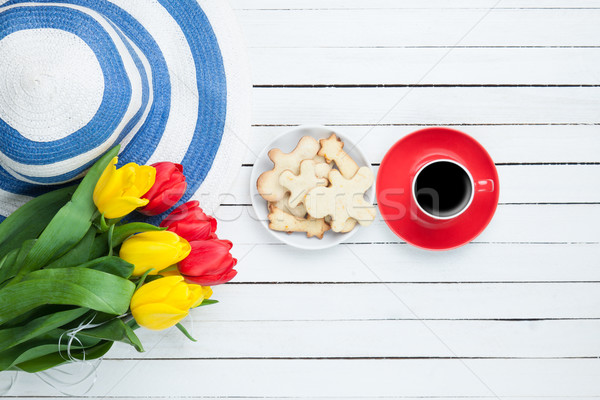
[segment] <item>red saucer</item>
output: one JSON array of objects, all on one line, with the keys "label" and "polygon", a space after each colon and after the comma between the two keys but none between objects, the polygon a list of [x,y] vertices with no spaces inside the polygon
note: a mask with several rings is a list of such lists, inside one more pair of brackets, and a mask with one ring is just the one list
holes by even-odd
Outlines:
[{"label": "red saucer", "polygon": [[[493,161],[487,152],[475,139],[464,133],[451,129],[437,127],[425,129],[409,134],[394,144],[384,157],[378,173],[376,187],[379,210],[387,224],[394,233],[407,242],[418,247],[431,250],[446,250],[461,246],[469,242],[479,235],[491,221],[497,206],[499,195],[499,183],[497,171]],[[414,202],[412,194],[412,179],[418,170],[426,164],[437,159],[448,159],[456,161],[467,168],[476,182],[488,180],[495,189],[491,192],[479,192],[475,193],[472,203],[463,213],[452,219],[446,220],[436,220],[423,213]]]}]

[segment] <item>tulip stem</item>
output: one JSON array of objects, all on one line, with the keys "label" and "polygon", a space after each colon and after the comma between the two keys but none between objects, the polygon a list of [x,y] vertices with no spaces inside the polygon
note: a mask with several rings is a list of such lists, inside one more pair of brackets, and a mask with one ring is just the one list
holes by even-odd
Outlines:
[{"label": "tulip stem", "polygon": [[133,316],[129,311],[128,313],[123,315],[120,317],[123,322],[124,323],[132,329],[135,330],[139,328],[140,327],[135,320]]},{"label": "tulip stem", "polygon": [[150,273],[150,272],[154,271],[154,268],[152,268],[148,270],[141,276],[136,285],[136,290],[138,290],[144,283],[147,277]]},{"label": "tulip stem", "polygon": [[101,230],[102,232],[106,232],[109,228],[106,222],[106,220],[104,216],[104,214],[102,214],[100,218],[100,224]]},{"label": "tulip stem", "polygon": [[133,321],[133,315],[130,313],[126,313],[128,314],[125,314],[120,317],[125,324],[128,324],[132,319]]}]

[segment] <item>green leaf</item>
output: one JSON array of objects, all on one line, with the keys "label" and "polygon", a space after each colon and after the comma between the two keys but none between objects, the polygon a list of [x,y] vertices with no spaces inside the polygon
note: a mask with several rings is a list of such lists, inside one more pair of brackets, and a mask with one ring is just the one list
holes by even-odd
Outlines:
[{"label": "green leaf", "polygon": [[119,318],[116,318],[97,327],[80,331],[76,337],[87,337],[106,340],[123,342],[132,346],[139,352],[144,352],[144,349],[139,339],[132,329]]},{"label": "green leaf", "polygon": [[140,324],[139,326],[133,317],[132,319],[126,322],[126,323],[131,329],[135,330],[140,328]]},{"label": "green leaf", "polygon": [[[39,344],[25,343],[22,345],[0,352],[0,372],[11,369],[14,365],[32,360],[49,354],[56,353],[65,363],[64,355],[61,357],[57,351],[59,347],[56,342],[53,343],[47,342],[44,344]],[[61,351],[66,349],[62,345]]]},{"label": "green leaf", "polygon": [[200,304],[196,308],[198,307],[207,306],[218,303],[219,302],[218,300],[206,299]]},{"label": "green leaf", "polygon": [[[135,222],[137,223],[129,223],[124,225],[116,226],[115,227],[112,238],[112,244],[113,248],[118,246],[124,242],[129,237],[135,234],[150,231],[161,231],[167,229],[148,224]],[[109,254],[108,241],[108,232],[106,232],[101,235],[97,236],[92,247],[90,258],[91,259],[103,256]]]},{"label": "green leaf", "polygon": [[142,287],[150,273],[155,270],[152,268],[148,270],[138,279],[138,280],[136,283],[136,291],[140,289]]},{"label": "green leaf", "polygon": [[1,325],[2,328],[6,328],[17,327],[26,324],[32,320],[48,315],[56,313],[73,309],[73,307],[68,305],[44,305],[33,309]]},{"label": "green leaf", "polygon": [[[16,365],[17,368],[26,372],[33,373],[43,371],[53,367],[67,363],[68,361],[63,358],[64,354],[62,356],[57,352],[50,354],[24,362]],[[105,355],[111,348],[114,342],[108,341],[102,341],[96,345],[82,350],[71,351],[71,357],[81,360],[91,360],[99,358]]]},{"label": "green leaf", "polygon": [[37,240],[35,239],[31,239],[23,242],[16,259],[15,264],[19,266],[19,267],[23,265],[27,257],[31,250],[34,246]]},{"label": "green leaf", "polygon": [[[25,260],[28,254],[34,245],[36,241],[35,239],[31,239],[23,242],[21,248],[16,250],[16,257],[12,260],[7,261],[12,261],[12,265],[4,265],[2,269],[0,269],[0,283],[3,283],[7,280],[17,275],[23,266]],[[12,252],[7,255],[9,257]]]},{"label": "green leaf", "polygon": [[164,277],[160,275],[147,275],[143,283],[149,283],[159,279],[161,279]]},{"label": "green leaf", "polygon": [[[90,338],[77,338],[80,340],[73,340],[70,346],[68,345],[69,339],[66,335],[63,336],[64,330],[53,330],[35,339],[23,343],[1,352],[0,353],[0,372],[9,369],[15,365],[50,354],[55,353],[59,354],[57,350],[63,351],[63,357],[67,357],[64,351],[69,348],[72,350],[78,350],[93,346],[99,343],[98,339]],[[59,341],[62,335],[61,345]]]},{"label": "green leaf", "polygon": [[167,229],[162,227],[157,226],[145,223],[134,222],[119,226],[116,226],[113,236],[113,246],[117,246],[121,244],[128,238],[134,234],[151,231],[163,231]]},{"label": "green leaf", "polygon": [[22,282],[4,287],[0,292],[0,325],[39,306],[47,304],[72,305],[117,315],[123,314],[128,310],[130,301],[135,288],[134,284],[128,280],[111,274],[86,268],[73,267],[35,271],[25,276]]},{"label": "green leaf", "polygon": [[90,228],[83,238],[71,250],[61,257],[44,267],[46,269],[61,268],[77,266],[88,261],[92,245],[96,236],[96,232],[94,228]]},{"label": "green leaf", "polygon": [[18,266],[16,263],[17,257],[21,249],[18,248],[11,251],[3,257],[0,261],[0,285],[8,279],[14,277],[18,271]]},{"label": "green leaf", "polygon": [[37,238],[61,207],[67,203],[75,191],[76,186],[71,186],[41,195],[29,201],[14,212],[0,224],[0,259],[13,250],[20,247],[23,241],[31,239]]},{"label": "green leaf", "polygon": [[106,256],[88,262],[79,266],[81,268],[87,268],[108,273],[114,275],[127,279],[131,277],[135,266],[120,258],[115,256]]},{"label": "green leaf", "polygon": [[191,335],[187,330],[181,323],[177,323],[176,326],[188,339],[194,342],[197,342],[197,340],[191,336]]},{"label": "green leaf", "polygon": [[[74,266],[69,267],[86,268],[104,272],[127,279],[131,277],[134,269],[134,265],[116,256],[105,256]],[[46,266],[43,270],[52,269]],[[68,267],[59,267],[63,269]]]},{"label": "green leaf", "polygon": [[69,310],[55,313],[37,318],[22,326],[4,329],[0,330],[0,351],[13,347],[38,336],[60,327],[84,315],[89,310],[84,308],[76,308]]},{"label": "green leaf", "polygon": [[170,266],[159,271],[159,274],[163,274],[168,272],[177,271],[178,271],[178,264],[174,264]]},{"label": "green leaf", "polygon": [[92,220],[97,209],[93,201],[93,191],[98,180],[112,158],[118,154],[119,146],[117,145],[97,161],[88,172],[79,185],[68,203],[59,210],[41,234],[35,245],[31,250],[26,258],[24,267],[11,284],[18,282],[26,273],[37,270],[63,255],[80,241],[90,228]]},{"label": "green leaf", "polygon": [[109,249],[108,256],[112,256],[113,254],[113,247],[114,249],[113,241],[113,237],[115,226],[113,225],[111,225],[107,233],[108,235],[107,241],[108,249]]}]

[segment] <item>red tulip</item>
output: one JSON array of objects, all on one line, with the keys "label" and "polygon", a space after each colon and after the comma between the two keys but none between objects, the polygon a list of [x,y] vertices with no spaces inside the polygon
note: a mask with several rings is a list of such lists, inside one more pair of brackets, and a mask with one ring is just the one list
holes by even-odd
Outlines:
[{"label": "red tulip", "polygon": [[236,276],[237,271],[233,269],[237,263],[237,259],[233,258],[229,251],[232,247],[232,242],[226,240],[210,239],[190,242],[192,249],[188,257],[179,263],[178,267],[181,274],[189,282],[205,286],[212,286],[228,282]]},{"label": "red tulip", "polygon": [[206,215],[200,207],[198,201],[190,201],[178,207],[163,220],[160,225],[162,227],[168,227],[168,230],[176,233],[190,242],[200,240],[217,239],[215,233],[217,226],[217,221],[212,217]]},{"label": "red tulip", "polygon": [[162,162],[151,165],[156,169],[156,179],[154,184],[148,192],[142,197],[149,200],[149,203],[138,211],[145,215],[152,216],[160,214],[166,211],[178,202],[185,192],[187,185],[185,181],[185,177],[182,173],[183,169],[182,165],[169,162]]}]

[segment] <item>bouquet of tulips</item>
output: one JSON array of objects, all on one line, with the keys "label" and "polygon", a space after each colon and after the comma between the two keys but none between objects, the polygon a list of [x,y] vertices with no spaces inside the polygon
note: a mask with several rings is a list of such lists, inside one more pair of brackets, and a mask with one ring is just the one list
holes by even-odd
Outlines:
[{"label": "bouquet of tulips", "polygon": [[180,323],[192,308],[215,303],[210,286],[227,282],[234,277],[236,260],[230,254],[231,242],[216,238],[216,220],[206,215],[198,206],[198,202],[187,202],[168,215],[159,226],[138,222],[125,223],[122,219],[135,210],[147,215],[156,215],[166,211],[179,201],[187,188],[180,164],[160,163],[150,166],[139,166],[132,163],[116,169],[118,146],[103,155],[87,173],[79,185],[50,192],[28,202],[0,224],[0,370],[19,370],[37,372],[71,361],[96,359],[104,355],[116,341],[127,343],[142,352],[143,347],[134,331],[141,326],[153,330],[160,330],[175,326],[193,340]]}]

